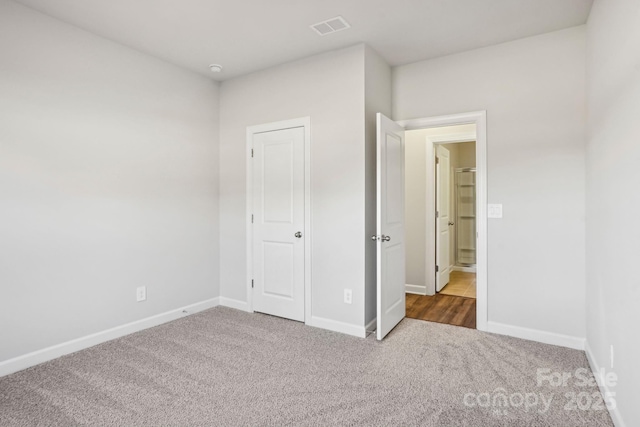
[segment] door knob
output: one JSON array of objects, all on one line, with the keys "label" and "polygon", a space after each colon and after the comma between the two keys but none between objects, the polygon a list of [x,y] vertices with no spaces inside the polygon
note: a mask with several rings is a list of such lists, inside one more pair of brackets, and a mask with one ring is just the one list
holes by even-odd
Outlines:
[{"label": "door knob", "polygon": [[455,224],[453,222],[449,222],[448,224],[449,226],[453,226]]},{"label": "door knob", "polygon": [[384,241],[389,241],[391,240],[390,236],[388,236],[382,235],[382,236],[381,240]]},{"label": "door knob", "polygon": [[371,240],[375,241],[379,240],[378,239],[377,235],[372,235],[371,238]]},{"label": "door knob", "polygon": [[302,233],[299,231],[295,233],[295,237],[297,238],[301,238],[302,237]]}]

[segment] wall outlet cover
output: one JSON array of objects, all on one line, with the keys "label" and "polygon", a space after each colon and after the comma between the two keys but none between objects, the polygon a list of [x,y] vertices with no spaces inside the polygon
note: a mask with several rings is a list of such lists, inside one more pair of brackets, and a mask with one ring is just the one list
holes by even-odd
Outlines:
[{"label": "wall outlet cover", "polygon": [[344,292],[344,303],[348,304],[352,304],[352,290],[350,289],[345,289]]},{"label": "wall outlet cover", "polygon": [[136,301],[138,302],[145,301],[146,299],[146,286],[141,286],[136,289]]}]

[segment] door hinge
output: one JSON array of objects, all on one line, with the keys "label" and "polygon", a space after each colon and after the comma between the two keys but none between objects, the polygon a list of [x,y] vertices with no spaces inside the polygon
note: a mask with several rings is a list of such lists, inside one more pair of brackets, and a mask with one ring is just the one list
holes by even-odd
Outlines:
[{"label": "door hinge", "polygon": [[251,218],[251,223],[254,223],[254,216],[252,213]]},{"label": "door hinge", "polygon": [[439,164],[439,159],[440,158],[436,157],[436,164]]},{"label": "door hinge", "polygon": [[251,283],[251,287],[254,288],[254,280],[252,279]]},{"label": "door hinge", "polygon": [[251,156],[253,159],[254,155],[254,149],[251,149]]},{"label": "door hinge", "polygon": [[437,264],[435,269],[436,273],[439,272],[439,267]]},{"label": "door hinge", "polygon": [[439,211],[436,211],[436,218],[439,218]]}]

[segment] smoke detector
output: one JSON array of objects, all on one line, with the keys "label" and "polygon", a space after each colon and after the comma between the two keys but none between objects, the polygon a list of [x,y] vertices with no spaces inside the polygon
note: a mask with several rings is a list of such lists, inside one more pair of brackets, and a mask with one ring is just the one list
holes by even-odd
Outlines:
[{"label": "smoke detector", "polygon": [[212,73],[218,73],[222,72],[223,68],[221,65],[217,64],[210,64],[209,67]]},{"label": "smoke detector", "polygon": [[347,29],[351,27],[349,23],[341,16],[336,16],[338,17],[332,18],[312,25],[309,27],[322,37],[329,34]]}]

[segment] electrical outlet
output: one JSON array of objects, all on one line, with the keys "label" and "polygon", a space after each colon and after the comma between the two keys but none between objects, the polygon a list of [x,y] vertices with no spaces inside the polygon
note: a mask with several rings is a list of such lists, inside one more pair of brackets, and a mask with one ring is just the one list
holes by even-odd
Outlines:
[{"label": "electrical outlet", "polygon": [[138,302],[145,301],[146,299],[146,286],[141,286],[136,289],[136,301]]},{"label": "electrical outlet", "polygon": [[352,290],[350,289],[344,289],[344,303],[348,304],[352,304]]}]

